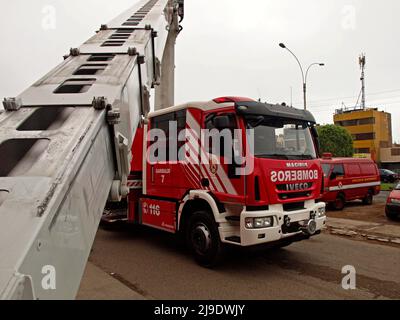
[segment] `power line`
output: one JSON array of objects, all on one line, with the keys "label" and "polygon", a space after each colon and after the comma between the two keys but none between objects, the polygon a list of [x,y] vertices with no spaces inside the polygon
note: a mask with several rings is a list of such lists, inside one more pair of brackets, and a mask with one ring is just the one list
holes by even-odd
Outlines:
[{"label": "power line", "polygon": [[[381,106],[385,106],[397,104],[400,104],[400,100],[395,101],[381,102],[373,101],[369,102],[369,105],[377,105],[377,107]],[[312,106],[311,104],[310,108],[311,112],[313,110],[318,110],[330,108],[335,109],[335,108],[337,109],[338,108],[332,105],[326,105]],[[399,98],[399,96],[395,97],[392,98]]]},{"label": "power line", "polygon": [[[314,100],[310,100],[310,103],[323,102],[338,100],[345,99],[353,99],[358,97],[356,96],[341,96],[343,97],[330,98]],[[369,96],[379,95],[387,93],[400,92],[400,89],[394,89],[392,90],[388,90],[376,92],[370,93],[368,93],[368,97]],[[303,102],[298,102],[295,104],[299,104]]]},{"label": "power line", "polygon": [[[396,99],[400,98],[400,96],[398,95],[395,96],[384,98],[377,100],[372,100],[367,104],[371,105],[375,104],[377,105],[382,104],[386,104],[391,102],[390,100],[392,99]],[[335,107],[334,105],[330,104],[331,105],[325,104],[316,104],[312,105],[311,103],[311,107],[316,108],[328,108]],[[358,105],[357,103],[356,105]],[[390,101],[387,101],[388,100]]]}]

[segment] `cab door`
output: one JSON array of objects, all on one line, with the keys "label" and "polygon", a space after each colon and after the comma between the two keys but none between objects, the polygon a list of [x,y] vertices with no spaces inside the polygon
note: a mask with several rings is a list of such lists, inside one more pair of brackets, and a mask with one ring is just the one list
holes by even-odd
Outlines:
[{"label": "cab door", "polygon": [[[179,158],[179,151],[185,144],[185,140],[180,141],[179,137],[186,127],[186,109],[155,117],[151,119],[151,129],[160,130],[154,133],[154,141],[149,142],[149,154],[154,154],[155,161],[148,161],[147,170],[147,195],[180,200],[189,189],[199,189],[199,178],[187,164]],[[152,149],[151,145],[157,142],[157,148]],[[162,132],[164,133],[161,138],[156,135]],[[148,139],[152,140],[152,136]]]},{"label": "cab door", "polygon": [[[240,130],[240,124],[235,113],[231,112],[212,112],[204,114],[203,121],[202,147],[203,155],[201,169],[202,181],[218,198],[222,202],[241,204],[245,204],[245,190],[246,176],[241,174],[240,170],[245,153],[243,146],[243,139],[242,130]],[[241,161],[237,161],[240,157]]]},{"label": "cab door", "polygon": [[345,178],[345,169],[343,164],[334,164],[333,167],[330,177],[331,182],[330,185],[331,190],[333,190],[339,192],[344,192],[346,196],[346,200],[348,197],[348,195],[346,191],[346,188],[344,188],[346,183]]}]

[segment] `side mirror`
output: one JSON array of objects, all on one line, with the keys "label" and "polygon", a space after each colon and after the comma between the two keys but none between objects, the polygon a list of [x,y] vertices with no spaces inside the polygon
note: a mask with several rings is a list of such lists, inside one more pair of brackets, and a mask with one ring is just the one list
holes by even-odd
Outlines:
[{"label": "side mirror", "polygon": [[334,172],[332,172],[330,176],[330,180],[335,180],[337,178],[337,174]]},{"label": "side mirror", "polygon": [[220,130],[224,129],[228,129],[232,127],[232,123],[230,117],[228,116],[218,116],[213,119],[213,123],[215,127],[216,128]]}]

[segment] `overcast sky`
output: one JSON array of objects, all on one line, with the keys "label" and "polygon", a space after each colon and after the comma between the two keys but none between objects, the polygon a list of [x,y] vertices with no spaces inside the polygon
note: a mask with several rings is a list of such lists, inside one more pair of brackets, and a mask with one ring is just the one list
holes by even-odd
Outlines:
[{"label": "overcast sky", "polygon": [[[290,92],[292,86],[294,106],[302,108],[302,90],[300,70],[293,57],[286,51],[278,47],[278,42],[284,42],[299,58],[306,67],[313,62],[325,62],[326,68],[315,67],[310,72],[308,80],[308,91],[309,107],[320,123],[331,123],[334,110],[344,104],[349,107],[354,106],[360,91],[360,70],[358,64],[358,55],[364,51],[367,56],[366,83],[368,105],[393,113],[393,132],[396,140],[400,142],[400,43],[399,39],[400,23],[400,1],[396,0],[246,0],[185,0],[185,12],[184,29],[177,42],[176,74],[176,103],[198,100],[206,100],[225,95],[238,95],[258,98],[270,102],[290,102]],[[107,22],[136,2],[136,0],[12,0],[0,0],[0,44],[0,97],[15,96],[62,61],[62,56],[68,52],[70,47],[76,47],[89,38],[100,25]],[[45,17],[54,13],[56,19],[50,25]]]}]

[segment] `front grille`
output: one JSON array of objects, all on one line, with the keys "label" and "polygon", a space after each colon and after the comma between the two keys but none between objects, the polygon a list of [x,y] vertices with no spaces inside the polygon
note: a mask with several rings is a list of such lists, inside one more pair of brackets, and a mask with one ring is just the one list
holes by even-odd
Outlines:
[{"label": "front grille", "polygon": [[281,200],[286,200],[300,198],[310,197],[312,194],[312,192],[310,191],[304,191],[304,192],[286,193],[279,194],[280,201]]},{"label": "front grille", "polygon": [[300,183],[296,184],[280,184],[276,186],[278,191],[303,191],[307,190],[312,189],[313,185],[312,181],[307,183],[305,183],[301,184],[304,188],[300,188],[300,187]]},{"label": "front grille", "polygon": [[283,204],[283,207],[284,211],[290,212],[293,211],[304,210],[305,208],[305,203],[303,202],[293,202],[295,203],[291,203]]},{"label": "front grille", "polygon": [[269,210],[269,206],[247,206],[246,209],[246,211],[250,212],[261,211],[267,211]]},{"label": "front grille", "polygon": [[311,181],[307,183],[289,184],[280,184],[276,186],[278,192],[278,196],[280,200],[289,200],[303,198],[307,198],[311,197],[313,190],[314,185]]}]

